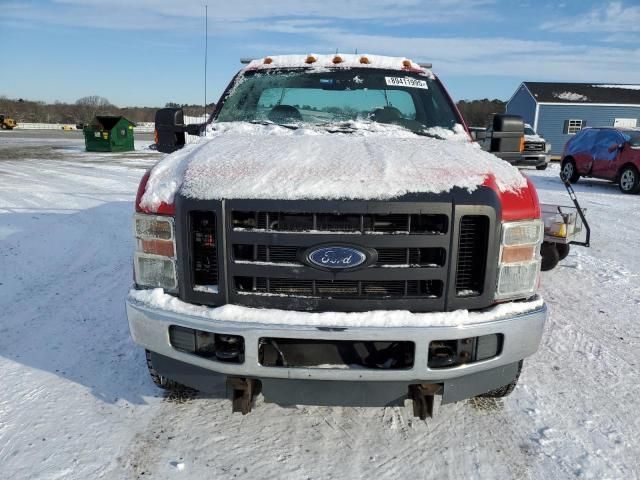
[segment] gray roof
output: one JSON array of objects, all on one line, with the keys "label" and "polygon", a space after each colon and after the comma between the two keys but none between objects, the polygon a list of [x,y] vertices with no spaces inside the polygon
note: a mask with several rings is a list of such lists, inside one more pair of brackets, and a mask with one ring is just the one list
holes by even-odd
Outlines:
[{"label": "gray roof", "polygon": [[524,82],[524,84],[538,102],[553,103],[588,103],[621,104],[640,105],[640,85],[622,84],[580,83],[542,82]]}]

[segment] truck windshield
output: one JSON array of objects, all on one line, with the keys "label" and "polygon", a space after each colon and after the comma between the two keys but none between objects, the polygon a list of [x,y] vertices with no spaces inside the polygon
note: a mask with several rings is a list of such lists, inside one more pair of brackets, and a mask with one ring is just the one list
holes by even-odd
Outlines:
[{"label": "truck windshield", "polygon": [[429,77],[407,72],[366,69],[332,70],[319,71],[303,70],[284,70],[247,72],[239,76],[227,95],[216,119],[217,122],[270,122],[283,125],[303,126],[322,125],[355,121],[365,121],[399,125],[417,133],[433,127],[452,129],[460,122],[440,84]]}]

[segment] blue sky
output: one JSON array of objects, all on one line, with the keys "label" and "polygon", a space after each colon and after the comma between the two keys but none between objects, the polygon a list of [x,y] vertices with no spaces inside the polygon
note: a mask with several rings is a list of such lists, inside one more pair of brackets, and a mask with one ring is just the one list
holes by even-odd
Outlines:
[{"label": "blue sky", "polygon": [[583,1],[413,0],[273,0],[201,1],[181,0],[0,0],[0,28],[4,42],[0,45],[1,95],[48,101],[73,101],[83,96],[97,94],[120,106],[163,106],[166,102],[203,103],[204,3],[209,5],[209,42],[208,101],[216,101],[233,74],[240,68],[239,57],[261,57],[269,54],[354,52],[406,56],[418,61],[430,61],[455,99],[495,98],[508,99],[521,81],[558,81],[640,83],[640,5],[637,0],[622,2]]}]

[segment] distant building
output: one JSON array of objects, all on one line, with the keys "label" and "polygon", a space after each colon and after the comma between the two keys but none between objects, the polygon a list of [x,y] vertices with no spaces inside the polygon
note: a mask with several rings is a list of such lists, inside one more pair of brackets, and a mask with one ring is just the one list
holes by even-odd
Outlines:
[{"label": "distant building", "polygon": [[519,115],[551,144],[551,156],[561,156],[564,145],[576,132],[587,126],[597,127],[610,126],[640,127],[640,85],[530,82],[523,82],[507,103],[505,113]]}]

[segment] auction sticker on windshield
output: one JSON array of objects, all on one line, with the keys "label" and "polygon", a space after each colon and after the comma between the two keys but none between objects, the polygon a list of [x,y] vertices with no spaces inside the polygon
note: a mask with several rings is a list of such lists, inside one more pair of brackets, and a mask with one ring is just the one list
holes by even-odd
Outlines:
[{"label": "auction sticker on windshield", "polygon": [[424,80],[415,79],[410,77],[385,77],[386,84],[390,86],[402,86],[406,87],[415,88],[428,89],[427,82]]}]

